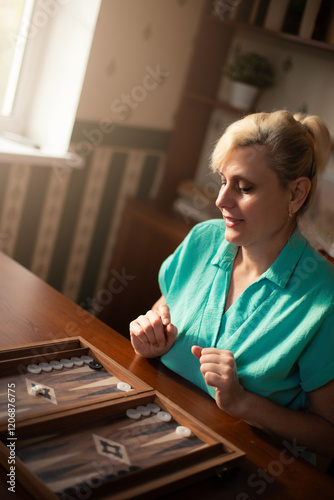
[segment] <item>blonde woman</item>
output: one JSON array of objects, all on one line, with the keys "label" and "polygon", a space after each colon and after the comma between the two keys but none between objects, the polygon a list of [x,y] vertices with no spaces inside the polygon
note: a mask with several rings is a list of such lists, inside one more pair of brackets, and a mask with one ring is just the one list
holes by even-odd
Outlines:
[{"label": "blonde woman", "polygon": [[330,457],[334,457],[334,267],[309,245],[298,229],[298,217],[309,207],[314,195],[318,175],[326,166],[330,148],[330,137],[326,127],[319,117],[294,115],[286,111],[250,115],[230,125],[218,142],[212,156],[212,168],[221,176],[221,188],[216,203],[222,213],[223,219],[212,220],[196,225],[177,249],[162,265],[159,275],[162,296],[148,313],[139,317],[130,324],[131,341],[136,353],[145,357],[160,356],[163,363],[210,394],[222,410],[253,425],[285,438],[289,438],[311,450]]}]

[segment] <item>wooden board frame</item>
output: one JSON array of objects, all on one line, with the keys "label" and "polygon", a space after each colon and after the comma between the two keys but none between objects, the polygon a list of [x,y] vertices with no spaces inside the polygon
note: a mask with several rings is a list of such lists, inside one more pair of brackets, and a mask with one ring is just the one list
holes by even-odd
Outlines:
[{"label": "wooden board frame", "polygon": [[[127,409],[154,403],[158,405],[163,411],[168,412],[177,423],[187,427],[191,430],[193,435],[203,441],[205,446],[195,451],[187,453],[180,452],[180,456],[118,477],[107,480],[96,487],[89,485],[73,485],[73,493],[65,493],[63,498],[69,499],[76,498],[76,488],[92,487],[90,498],[121,500],[136,498],[153,498],[163,491],[181,486],[185,481],[199,479],[215,473],[224,467],[234,465],[244,454],[243,452],[159,393],[152,391],[144,395],[134,395],[122,400],[117,400],[91,405],[83,409],[77,408],[59,413],[54,417],[47,415],[39,421],[22,422],[17,427],[16,431],[17,441],[17,448],[26,439],[43,438],[43,435],[56,433],[60,429],[65,436],[76,429],[82,429],[106,419],[116,419],[125,414]],[[22,460],[16,458],[16,478],[30,493],[36,500],[56,500],[60,497],[50,490],[25,464]],[[3,466],[8,468],[9,449],[6,445],[6,433],[0,432],[0,461]],[[92,457],[87,457],[88,462],[92,461]]]},{"label": "wooden board frame", "polygon": [[[79,497],[74,492],[83,485],[78,483],[72,485],[73,494],[67,493],[58,496],[37,474],[36,469],[29,464],[29,445],[36,452],[37,441],[49,442],[48,450],[59,449],[70,443],[79,443],[80,450],[63,456],[76,455],[80,457],[81,463],[74,464],[74,468],[83,467],[87,476],[87,467],[94,462],[98,447],[94,444],[92,426],[100,433],[111,432],[110,428],[119,430],[128,409],[153,403],[159,406],[161,410],[170,414],[172,418],[171,430],[161,430],[161,422],[157,423],[154,415],[143,422],[143,415],[138,422],[138,426],[147,425],[148,420],[153,428],[148,432],[141,433],[145,438],[131,437],[121,445],[122,449],[127,447],[130,451],[127,463],[131,468],[124,472],[117,469],[113,477],[105,476],[95,484],[87,483],[86,487],[91,487],[89,498],[121,500],[136,498],[154,498],[183,485],[213,474],[224,468],[234,465],[244,456],[243,452],[193,417],[163,395],[155,391],[141,380],[81,337],[70,338],[0,350],[0,378],[17,372],[18,364],[24,367],[29,364],[88,354],[101,363],[106,370],[132,386],[133,390],[101,397],[88,402],[77,401],[58,407],[40,409],[21,418],[17,415],[15,426],[15,437],[10,437],[8,422],[0,422],[0,463],[6,470],[10,471],[12,452],[7,443],[14,443],[15,453],[15,472],[17,481],[35,498],[39,500],[65,499],[70,500]],[[190,429],[193,441],[191,445],[185,442],[175,448],[174,443],[184,438],[174,437],[177,425],[185,426]],[[147,434],[148,443],[140,444],[141,455],[132,457],[133,448],[131,439],[145,439]],[[88,447],[93,457],[86,457],[81,451],[82,442]],[[55,460],[66,464],[66,458],[56,456],[51,458],[51,464]],[[156,450],[156,446],[164,447],[151,455],[146,450]],[[59,439],[55,448],[52,439]],[[151,434],[161,438],[152,440]],[[116,458],[103,456],[103,460]],[[51,469],[48,474],[58,474]],[[25,449],[28,449],[28,455],[24,457]],[[66,481],[72,481],[71,475]],[[44,451],[37,450],[41,455]],[[131,428],[137,426],[128,424]],[[197,445],[192,448],[194,441]]]},{"label": "wooden board frame", "polygon": [[[104,369],[121,381],[129,384],[133,389],[128,392],[116,392],[112,394],[96,396],[89,401],[84,402],[76,400],[58,405],[49,404],[48,407],[43,406],[39,409],[33,409],[31,413],[20,415],[20,413],[16,413],[16,420],[18,421],[38,418],[49,413],[53,414],[69,409],[102,401],[110,401],[110,399],[125,398],[131,395],[153,390],[150,386],[117,363],[84,339],[80,337],[74,337],[69,339],[62,339],[40,343],[36,343],[11,349],[0,349],[0,384],[4,377],[16,384],[18,377],[23,379],[23,386],[27,377],[38,381],[38,377],[42,377],[41,373],[37,377],[28,373],[26,367],[30,364],[37,364],[41,362],[46,362],[84,355],[89,355],[102,364]],[[0,432],[7,426],[7,417],[0,418]]]}]

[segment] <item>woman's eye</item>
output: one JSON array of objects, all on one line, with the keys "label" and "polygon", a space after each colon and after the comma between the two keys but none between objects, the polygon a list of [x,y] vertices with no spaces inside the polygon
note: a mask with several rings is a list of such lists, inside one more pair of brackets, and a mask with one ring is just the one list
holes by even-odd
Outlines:
[{"label": "woman's eye", "polygon": [[252,189],[252,187],[248,187],[238,186],[239,190],[242,192],[247,193],[251,191]]}]

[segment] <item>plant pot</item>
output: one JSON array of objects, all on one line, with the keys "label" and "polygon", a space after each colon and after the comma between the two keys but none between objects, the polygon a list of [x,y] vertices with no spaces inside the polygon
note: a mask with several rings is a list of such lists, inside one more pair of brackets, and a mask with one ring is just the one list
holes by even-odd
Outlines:
[{"label": "plant pot", "polygon": [[231,81],[230,92],[230,99],[229,101],[232,106],[238,109],[249,111],[253,109],[256,102],[259,96],[260,92],[260,88],[247,84],[236,81]]}]

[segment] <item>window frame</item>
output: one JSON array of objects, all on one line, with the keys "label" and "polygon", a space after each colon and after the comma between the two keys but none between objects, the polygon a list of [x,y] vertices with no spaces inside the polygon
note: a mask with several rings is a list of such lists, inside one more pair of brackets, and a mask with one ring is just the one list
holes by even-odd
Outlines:
[{"label": "window frame", "polygon": [[[44,156],[51,159],[52,155],[57,158],[67,157],[71,136],[88,60],[102,0],[35,0],[32,12],[30,25],[25,24],[23,34],[26,38],[26,46],[14,105],[11,117],[0,117],[0,133],[16,134],[28,139],[31,143],[39,146],[35,151],[37,157]],[[14,141],[7,148],[2,140],[0,151],[0,163],[8,160],[8,155],[13,155],[13,161],[25,161],[18,155],[24,155],[27,149],[18,144],[16,152]],[[55,78],[60,76],[66,84],[57,94]],[[64,109],[59,109],[59,101],[64,103]],[[28,156],[35,154],[32,147]],[[73,29],[77,30],[73,37]]]},{"label": "window frame", "polygon": [[10,40],[14,46],[13,56],[5,93],[4,100],[0,114],[1,120],[5,119],[7,123],[13,118],[20,86],[21,86],[21,75],[23,66],[26,66],[25,59],[27,55],[27,48],[28,36],[24,36],[24,28],[29,33],[30,24],[34,9],[36,5],[35,0],[24,0],[24,3],[19,28],[17,33],[12,33]]}]

